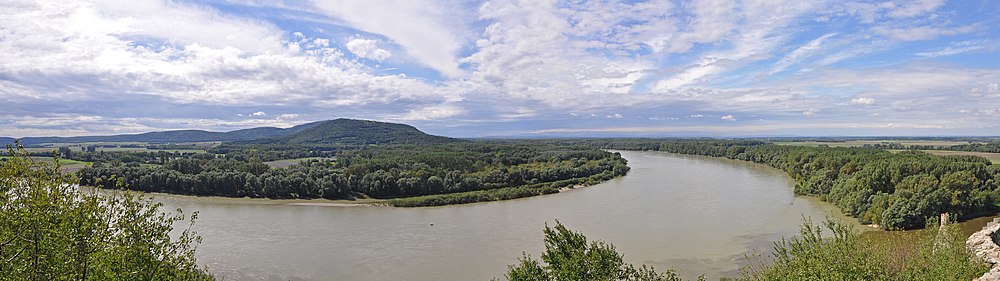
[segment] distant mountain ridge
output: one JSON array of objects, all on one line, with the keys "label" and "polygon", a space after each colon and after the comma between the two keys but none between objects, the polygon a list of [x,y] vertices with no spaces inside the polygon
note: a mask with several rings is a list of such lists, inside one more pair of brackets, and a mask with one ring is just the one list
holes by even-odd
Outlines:
[{"label": "distant mountain ridge", "polygon": [[[425,143],[435,143],[457,141],[451,138],[429,135],[409,125],[363,120],[343,119],[321,121],[298,125],[290,128],[262,127],[223,132],[216,132],[201,130],[182,130],[103,136],[55,137],[26,137],[20,139],[23,145],[36,145],[48,143],[122,142],[174,143],[185,142],[206,142],[213,141],[247,143],[272,144],[329,145],[345,144],[349,145],[368,144]],[[8,144],[14,142],[14,138],[0,137],[0,143]]]},{"label": "distant mountain ridge", "polygon": [[365,120],[343,119],[336,119],[316,123],[295,133],[269,138],[251,141],[252,143],[269,144],[325,145],[355,145],[378,144],[424,144],[454,142],[459,140],[457,139],[427,134],[410,125]]}]

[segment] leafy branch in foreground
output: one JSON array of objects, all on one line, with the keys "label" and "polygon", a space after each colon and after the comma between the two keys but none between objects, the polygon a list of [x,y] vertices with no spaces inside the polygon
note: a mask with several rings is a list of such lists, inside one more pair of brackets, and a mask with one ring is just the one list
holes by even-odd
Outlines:
[{"label": "leafy branch in foreground", "polygon": [[[190,230],[198,215],[192,214],[189,219],[178,209],[174,215],[160,212],[161,205],[146,197],[128,192],[110,191],[106,192],[82,191],[77,184],[76,176],[60,173],[58,161],[47,163],[33,161],[21,147],[7,146],[10,157],[0,162],[0,279],[5,280],[213,280],[212,276],[197,266],[194,255],[195,246],[201,239]],[[175,223],[187,222],[187,228],[174,232],[176,239],[171,238]]]},{"label": "leafy branch in foreground", "polygon": [[541,254],[542,263],[525,254],[516,265],[510,265],[506,276],[509,280],[520,281],[565,280],[624,280],[647,281],[675,281],[682,280],[672,271],[658,273],[651,267],[643,266],[638,268],[623,261],[623,256],[616,251],[613,245],[600,241],[593,241],[589,243],[583,234],[569,230],[564,225],[557,221],[554,228],[546,226],[544,230],[545,238],[545,252]]}]

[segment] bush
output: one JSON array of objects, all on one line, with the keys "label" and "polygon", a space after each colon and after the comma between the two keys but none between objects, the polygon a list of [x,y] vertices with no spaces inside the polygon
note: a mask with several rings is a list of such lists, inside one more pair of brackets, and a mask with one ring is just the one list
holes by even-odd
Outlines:
[{"label": "bush", "polygon": [[[197,266],[194,254],[196,245],[201,239],[190,230],[198,214],[187,217],[178,209],[174,215],[159,212],[161,205],[145,197],[127,192],[110,191],[101,193],[81,190],[74,175],[61,174],[56,159],[50,164],[32,161],[23,149],[8,147],[9,154],[13,156],[7,161],[0,162],[0,279],[5,280],[213,280],[212,276]],[[175,240],[171,236],[175,223],[187,222],[187,228],[179,231]]]}]

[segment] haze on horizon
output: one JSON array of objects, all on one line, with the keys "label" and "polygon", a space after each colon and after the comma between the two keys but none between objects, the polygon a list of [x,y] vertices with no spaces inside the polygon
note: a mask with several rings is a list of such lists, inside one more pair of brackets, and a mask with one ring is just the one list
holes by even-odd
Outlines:
[{"label": "haze on horizon", "polygon": [[853,1],[492,1],[423,0],[265,1],[249,0],[109,1],[37,1],[1,0],[0,9],[0,136],[67,136],[117,134],[182,129],[222,131],[263,126],[283,127],[340,117],[407,123],[433,134],[460,137],[501,136],[618,136],[905,135],[998,135],[1000,125],[1000,1],[977,0]]}]

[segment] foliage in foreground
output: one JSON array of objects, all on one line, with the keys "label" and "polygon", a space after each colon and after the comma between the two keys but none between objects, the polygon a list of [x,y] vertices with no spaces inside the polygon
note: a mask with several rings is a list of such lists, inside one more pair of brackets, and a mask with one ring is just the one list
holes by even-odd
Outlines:
[{"label": "foliage in foreground", "polygon": [[[12,157],[0,162],[0,280],[212,280],[211,276],[197,266],[194,256],[194,247],[200,239],[190,229],[197,215],[192,215],[189,221],[180,212],[170,215],[159,212],[161,205],[141,196],[129,193],[112,192],[107,195],[81,191],[77,186],[75,176],[60,174],[58,164],[37,163],[28,158],[22,148],[17,151],[7,148]],[[175,222],[189,222],[188,227],[180,232],[177,239],[170,238]]]},{"label": "foliage in foreground", "polygon": [[542,262],[531,258],[527,255],[520,259],[518,264],[509,266],[509,270],[506,277],[510,280],[519,281],[564,280],[620,280],[653,281],[670,281],[681,280],[674,272],[668,271],[661,273],[656,272],[652,267],[643,266],[638,268],[623,261],[623,256],[616,251],[613,245],[600,241],[593,241],[589,243],[582,233],[571,231],[557,221],[555,228],[546,226],[544,230],[545,238],[545,251],[541,256]]},{"label": "foliage in foreground", "polygon": [[[759,281],[770,280],[971,280],[987,271],[990,267],[970,256],[965,249],[965,239],[957,225],[938,226],[930,225],[924,230],[904,232],[900,231],[859,233],[844,224],[828,220],[821,227],[805,219],[798,236],[775,243],[773,253],[768,260],[758,255],[750,257],[748,263],[741,270],[741,275],[737,280]],[[682,280],[671,270],[660,274],[645,266],[638,268],[623,262],[621,254],[617,253],[613,245],[598,241],[588,243],[585,236],[578,232],[573,232],[557,221],[555,228],[545,227],[545,251],[541,256],[541,262],[526,255],[516,264],[510,265],[506,277],[513,281],[565,280]]]},{"label": "foliage in foreground", "polygon": [[965,248],[965,238],[956,224],[941,227],[932,223],[922,230],[909,232],[874,232],[864,235],[853,231],[846,225],[827,220],[823,226],[817,226],[806,220],[801,227],[799,236],[775,243],[773,259],[769,261],[756,258],[742,270],[742,280],[970,280],[983,274],[989,269],[987,265],[970,257]]}]

